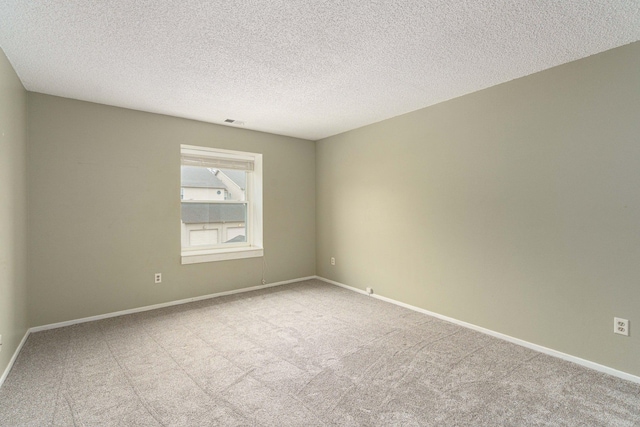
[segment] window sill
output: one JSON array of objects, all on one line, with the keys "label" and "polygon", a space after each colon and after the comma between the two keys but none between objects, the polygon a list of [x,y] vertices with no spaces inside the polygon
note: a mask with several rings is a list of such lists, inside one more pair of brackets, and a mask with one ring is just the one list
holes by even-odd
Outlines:
[{"label": "window sill", "polygon": [[239,248],[232,248],[217,250],[194,251],[182,252],[181,260],[181,264],[190,264],[228,260],[250,258],[263,256],[264,252],[263,248],[259,247],[243,247]]}]

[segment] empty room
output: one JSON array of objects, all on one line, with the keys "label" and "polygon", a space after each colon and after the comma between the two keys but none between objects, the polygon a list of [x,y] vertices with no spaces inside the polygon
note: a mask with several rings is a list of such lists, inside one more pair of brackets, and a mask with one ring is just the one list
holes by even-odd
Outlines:
[{"label": "empty room", "polygon": [[85,1],[1,0],[0,5],[0,426],[640,426],[640,153],[640,3],[634,0],[530,1],[441,0],[370,2],[342,1]]}]

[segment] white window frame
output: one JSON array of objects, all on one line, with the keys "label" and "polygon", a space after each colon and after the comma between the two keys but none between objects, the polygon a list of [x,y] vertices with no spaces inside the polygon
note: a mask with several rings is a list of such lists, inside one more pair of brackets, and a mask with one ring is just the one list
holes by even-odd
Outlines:
[{"label": "white window frame", "polygon": [[243,243],[236,243],[214,248],[188,248],[182,246],[182,234],[181,238],[181,264],[188,264],[257,257],[264,256],[263,239],[263,199],[262,154],[181,144],[181,166],[183,156],[202,158],[204,162],[208,159],[221,159],[233,161],[248,162],[253,163],[253,171],[247,171],[247,183],[246,187],[247,209],[246,227],[247,233],[247,241]]}]

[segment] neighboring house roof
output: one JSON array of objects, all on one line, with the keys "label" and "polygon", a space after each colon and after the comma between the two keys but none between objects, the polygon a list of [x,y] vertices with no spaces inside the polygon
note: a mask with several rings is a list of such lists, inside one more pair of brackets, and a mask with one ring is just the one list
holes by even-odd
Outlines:
[{"label": "neighboring house roof", "polygon": [[185,224],[204,223],[237,222],[245,222],[245,210],[243,204],[226,204],[204,203],[182,203],[181,211],[181,219]]},{"label": "neighboring house roof", "polygon": [[221,180],[217,178],[215,174],[206,168],[193,166],[181,166],[181,186],[184,187],[209,188],[219,188],[226,189],[227,187]]},{"label": "neighboring house roof", "polygon": [[[181,183],[182,187],[209,188],[227,188],[227,186],[215,175],[216,169],[193,166],[181,166]],[[246,172],[238,170],[226,170],[220,171],[227,176],[243,190],[246,188]]]},{"label": "neighboring house roof", "polygon": [[242,189],[246,189],[246,173],[245,171],[237,170],[230,170],[226,169],[221,171],[223,173],[227,176],[234,182]]}]

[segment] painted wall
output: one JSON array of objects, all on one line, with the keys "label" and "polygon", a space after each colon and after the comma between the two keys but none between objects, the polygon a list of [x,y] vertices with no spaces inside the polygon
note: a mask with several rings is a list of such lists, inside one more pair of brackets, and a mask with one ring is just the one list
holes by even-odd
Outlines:
[{"label": "painted wall", "polygon": [[[359,288],[372,287],[375,293],[640,376],[640,73],[640,43],[636,43],[317,142],[317,272],[321,276]],[[631,319],[631,338],[613,334],[613,316]],[[336,256],[336,266],[329,265],[330,256]]]},{"label": "painted wall", "polygon": [[0,49],[0,331],[3,343],[0,354],[0,377],[28,328],[27,316],[26,241],[26,186],[27,180],[26,161],[27,139],[27,94],[3,51]]},{"label": "painted wall", "polygon": [[[315,144],[309,141],[95,104],[29,92],[29,235],[28,244],[30,325],[35,326],[262,284],[263,259],[258,258],[187,265],[180,265],[180,143],[262,153],[264,164],[264,239],[267,283],[315,275]],[[153,276],[157,272],[163,273],[163,283],[155,286]]]}]

